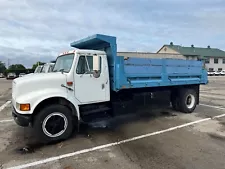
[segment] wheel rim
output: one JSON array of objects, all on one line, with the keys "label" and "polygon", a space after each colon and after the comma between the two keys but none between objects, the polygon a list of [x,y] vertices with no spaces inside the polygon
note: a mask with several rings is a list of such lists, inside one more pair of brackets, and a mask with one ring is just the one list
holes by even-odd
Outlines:
[{"label": "wheel rim", "polygon": [[194,95],[190,94],[189,94],[186,99],[186,104],[187,108],[191,109],[192,108],[194,107],[195,103],[195,99]]},{"label": "wheel rim", "polygon": [[44,120],[42,125],[42,129],[46,136],[47,135],[49,137],[58,137],[62,135],[66,130],[68,125],[68,121],[65,115],[61,113],[57,112],[56,112],[49,114]]}]

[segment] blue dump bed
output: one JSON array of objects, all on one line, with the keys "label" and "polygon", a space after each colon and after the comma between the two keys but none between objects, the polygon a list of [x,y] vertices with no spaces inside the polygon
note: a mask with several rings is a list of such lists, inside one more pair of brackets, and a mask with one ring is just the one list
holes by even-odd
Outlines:
[{"label": "blue dump bed", "polygon": [[136,58],[134,57],[126,59],[122,56],[117,56],[117,50],[116,37],[104,35],[97,34],[81,40],[71,43],[71,46],[76,48],[83,49],[102,50],[106,52],[107,54],[109,69],[111,89],[115,91],[118,91],[122,89],[133,88],[153,87],[164,86],[186,85],[197,84],[208,84],[208,77],[202,61],[189,60],[173,59],[162,59],[158,58],[154,59],[150,58]]}]

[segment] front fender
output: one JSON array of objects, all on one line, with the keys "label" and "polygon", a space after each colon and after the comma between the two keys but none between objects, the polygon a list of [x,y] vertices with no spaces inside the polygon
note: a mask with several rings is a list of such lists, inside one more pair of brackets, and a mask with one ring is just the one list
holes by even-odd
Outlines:
[{"label": "front fender", "polygon": [[16,109],[18,113],[23,114],[32,114],[37,105],[44,100],[53,97],[62,97],[66,99],[67,99],[67,91],[60,89],[54,89],[47,88],[49,89],[38,90],[31,92],[25,94],[18,97],[15,101],[16,102],[21,104],[22,103],[29,103],[31,108],[30,111],[21,111],[17,109]]},{"label": "front fender", "polygon": [[80,116],[79,107],[77,102],[75,98],[73,97],[68,97],[68,94],[66,90],[60,89],[49,88],[47,89],[41,90],[37,90],[33,92],[22,95],[19,97],[14,101],[14,104],[16,104],[15,102],[20,103],[30,103],[31,109],[30,111],[21,111],[17,109],[15,105],[14,105],[14,107],[18,113],[23,114],[33,114],[33,112],[38,105],[43,101],[50,98],[56,97],[60,97],[65,99],[69,101],[75,107],[77,114],[78,120],[80,120]]},{"label": "front fender", "polygon": [[53,93],[49,93],[48,96],[43,97],[39,99],[36,103],[35,105],[34,103],[34,109],[31,111],[33,112],[36,107],[43,101],[49,98],[58,97],[59,97],[63,98],[71,103],[75,108],[78,120],[80,120],[80,115],[79,108],[77,100],[73,97],[67,97],[69,96],[65,94],[68,94],[65,92],[61,92],[59,93],[55,92]]}]

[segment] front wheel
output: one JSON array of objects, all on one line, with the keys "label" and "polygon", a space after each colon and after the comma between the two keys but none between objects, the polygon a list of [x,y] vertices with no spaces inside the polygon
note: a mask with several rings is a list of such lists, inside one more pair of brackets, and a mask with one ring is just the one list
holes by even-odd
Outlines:
[{"label": "front wheel", "polygon": [[36,115],[34,119],[34,123],[33,127],[37,135],[37,137],[41,142],[46,143],[68,139],[72,134],[73,130],[74,122],[72,114],[70,110],[66,107],[62,105],[51,105],[43,109]]}]

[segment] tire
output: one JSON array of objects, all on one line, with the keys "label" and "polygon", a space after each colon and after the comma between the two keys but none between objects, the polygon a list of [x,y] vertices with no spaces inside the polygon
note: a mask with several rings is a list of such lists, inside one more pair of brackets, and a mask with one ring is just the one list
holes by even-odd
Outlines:
[{"label": "tire", "polygon": [[197,103],[197,94],[195,90],[191,89],[181,89],[180,93],[179,94],[179,102],[178,104],[181,112],[186,113],[191,113],[195,110]]},{"label": "tire", "polygon": [[178,104],[179,98],[178,93],[172,93],[171,96],[171,101],[172,107],[175,111],[179,111],[179,102]]},{"label": "tire", "polygon": [[[73,118],[72,113],[68,108],[62,105],[51,105],[47,107],[46,107],[39,112],[34,118],[33,127],[39,141],[43,143],[48,143],[60,141],[68,139],[72,134],[73,133],[74,125],[75,127],[74,122],[75,122]],[[51,128],[53,126],[57,127],[55,132],[50,130]],[[55,123],[57,122],[57,119],[59,123]],[[54,121],[54,123],[50,122]]]}]

